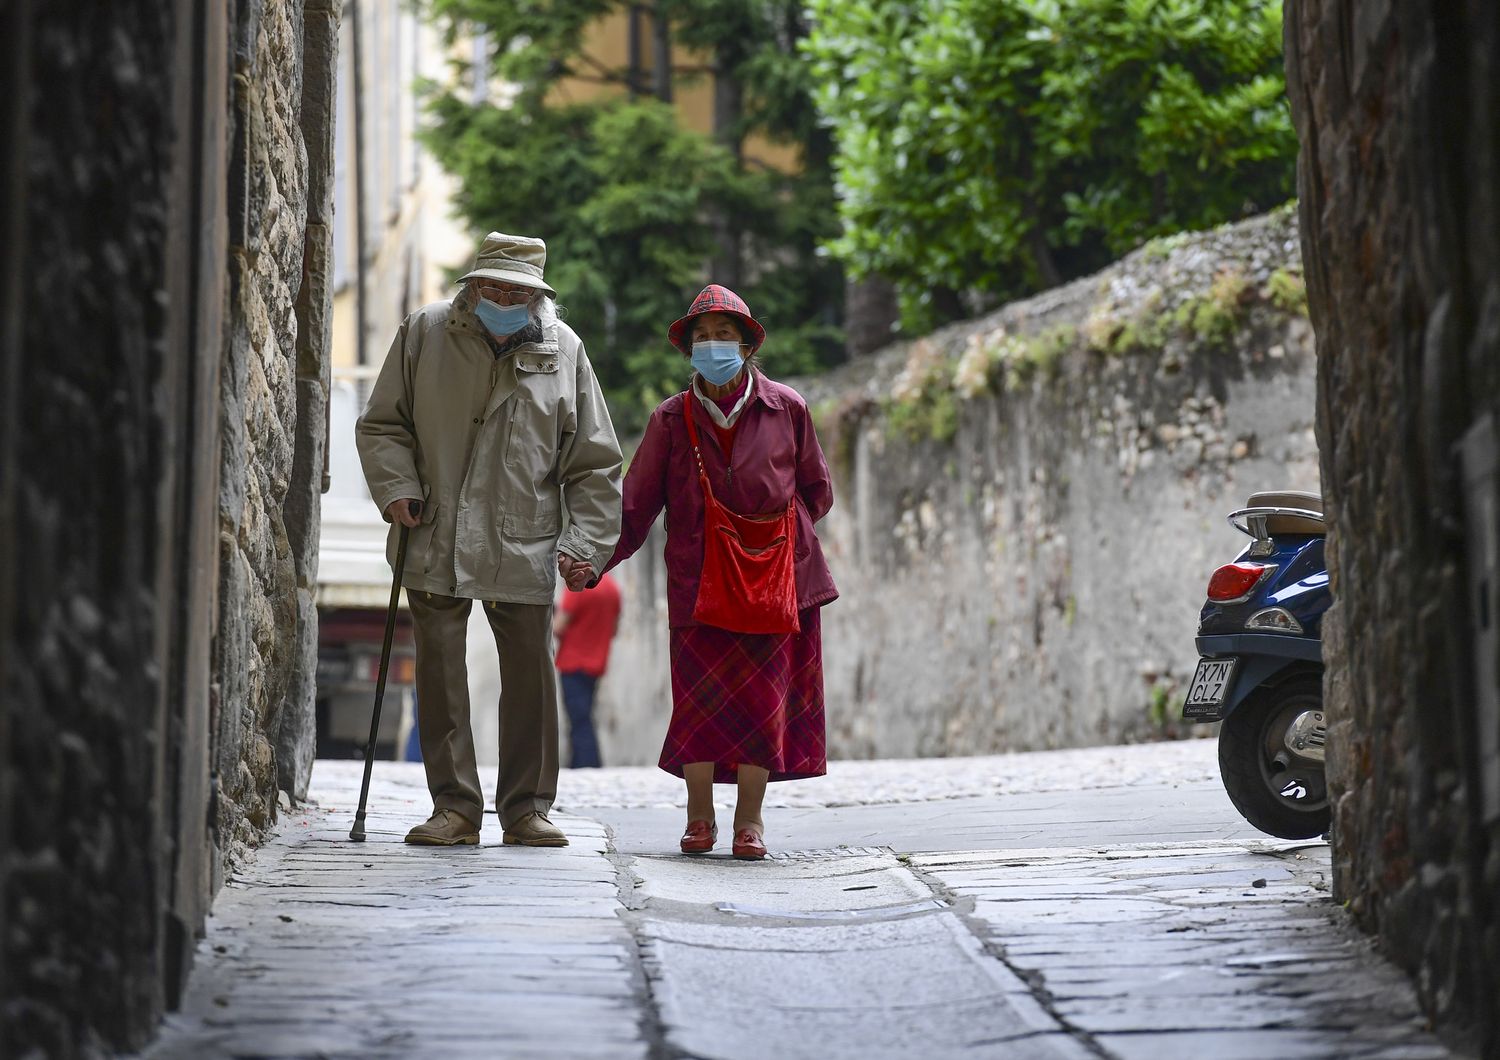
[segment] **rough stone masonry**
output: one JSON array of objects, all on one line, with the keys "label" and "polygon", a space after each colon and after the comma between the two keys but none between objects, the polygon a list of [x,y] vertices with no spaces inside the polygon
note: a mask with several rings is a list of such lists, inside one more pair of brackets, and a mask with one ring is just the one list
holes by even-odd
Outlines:
[{"label": "rough stone masonry", "polygon": [[[242,7],[234,53],[236,126],[232,134],[230,239],[231,319],[220,386],[224,414],[218,503],[220,585],[215,690],[219,824],[225,846],[253,842],[274,817],[278,789],[304,796],[315,750],[313,708],[316,661],[316,560],[326,407],[332,208],[333,61],[338,11],[332,0],[307,4],[283,2]],[[304,17],[307,43],[319,59],[309,71],[304,64]]]},{"label": "rough stone masonry", "polygon": [[333,75],[339,7],[334,0],[247,0],[225,4],[120,0],[82,17],[70,5],[18,0],[0,12],[5,192],[0,239],[4,372],[0,393],[0,690],[0,1053],[68,1058],[140,1046],[184,987],[198,933],[225,860],[272,822],[278,783],[299,794],[310,766],[315,635],[310,595],[324,445]]},{"label": "rough stone masonry", "polygon": [[1336,893],[1415,976],[1426,1005],[1454,1041],[1485,1056],[1500,1056],[1500,666],[1496,430],[1500,407],[1500,67],[1500,8],[1491,3],[1432,4],[1425,0],[1295,0],[1285,9],[1288,87],[1302,147],[1300,170],[1302,228],[1311,308],[1319,343],[1318,430],[1330,521],[1329,559],[1336,603],[1324,626]]}]

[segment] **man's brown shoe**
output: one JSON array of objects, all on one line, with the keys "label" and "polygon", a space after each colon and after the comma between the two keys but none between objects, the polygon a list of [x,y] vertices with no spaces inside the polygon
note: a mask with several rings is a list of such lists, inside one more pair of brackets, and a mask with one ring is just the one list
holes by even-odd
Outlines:
[{"label": "man's brown shoe", "polygon": [[442,808],[436,810],[428,820],[410,830],[405,839],[407,844],[428,845],[473,845],[479,842],[478,828],[460,814],[450,809]]},{"label": "man's brown shoe", "polygon": [[568,845],[568,840],[563,832],[550,822],[544,814],[534,812],[523,817],[507,828],[503,835],[503,843],[507,845],[522,845],[540,847],[563,847]]}]

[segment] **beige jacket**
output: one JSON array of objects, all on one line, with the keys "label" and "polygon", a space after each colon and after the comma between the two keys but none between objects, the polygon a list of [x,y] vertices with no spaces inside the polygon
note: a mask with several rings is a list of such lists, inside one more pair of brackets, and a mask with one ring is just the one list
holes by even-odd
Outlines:
[{"label": "beige jacket", "polygon": [[[620,535],[621,453],[603,397],[580,338],[550,312],[542,314],[541,341],[524,342],[496,359],[472,310],[473,296],[467,291],[452,302],[438,302],[417,310],[401,325],[356,428],[357,445],[371,494],[383,515],[392,502],[404,497],[424,498],[421,524],[410,532],[403,584],[406,588],[482,600],[543,604],[553,602],[558,550],[603,569]],[[394,565],[398,527],[392,526],[386,553]]]}]

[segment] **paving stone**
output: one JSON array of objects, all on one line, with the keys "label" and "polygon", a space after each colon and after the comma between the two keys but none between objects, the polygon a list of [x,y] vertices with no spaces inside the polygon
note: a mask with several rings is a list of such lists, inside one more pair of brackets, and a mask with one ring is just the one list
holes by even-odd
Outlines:
[{"label": "paving stone", "polygon": [[[690,1007],[729,1008],[742,1004],[756,1010],[857,1008],[875,1010],[887,1007],[936,1006],[1000,999],[1006,993],[1027,994],[1024,986],[995,961],[986,960],[956,940],[946,917],[926,917],[907,922],[923,929],[897,947],[877,954],[851,943],[839,928],[777,928],[686,925],[676,939],[657,937],[645,948],[660,965],[667,993],[692,999]],[[814,937],[789,945],[787,934],[809,934]],[[1013,1034],[1038,1029],[1024,1026],[1009,1028]],[[645,935],[654,936],[649,923]]]},{"label": "paving stone", "polygon": [[[424,850],[400,842],[429,806],[420,766],[381,763],[372,792],[367,844],[346,839],[361,776],[358,763],[317,763],[311,804],[283,817],[277,834],[219,895],[182,1012],[170,1015],[151,1057],[290,1056],[370,1057],[804,1057],[1047,1057],[1447,1057],[1426,1030],[1411,985],[1352,930],[1330,898],[1327,845],[1276,841],[1247,830],[1218,788],[1209,740],[1193,746],[1114,749],[941,762],[837,764],[828,780],[771,788],[772,857],[761,864],[675,854],[682,818],[680,781],[649,769],[564,772],[560,806],[600,803],[585,817],[556,814],[573,843],[560,851],[503,847],[494,814],[486,814],[479,847]],[[800,846],[777,835],[818,838]]]},{"label": "paving stone", "polygon": [[181,1013],[174,1014],[148,1055],[155,1057],[221,1056],[497,1056],[519,1056],[644,1057],[650,1051],[642,1026],[644,986],[636,943],[620,917],[618,873],[606,857],[606,831],[592,821],[556,815],[573,844],[560,850],[504,847],[497,828],[485,827],[479,846],[449,849],[409,847],[402,842],[409,813],[380,777],[372,787],[367,843],[349,843],[346,833],[358,792],[338,777],[329,790],[319,788],[320,767],[312,789],[325,805],[305,808],[220,892]]},{"label": "paving stone", "polygon": [[[1043,850],[1013,854],[912,857],[912,864],[961,899],[972,897],[974,914],[1016,971],[1035,976],[1059,1016],[1090,1037],[1106,1054],[1121,1057],[1358,1056],[1375,1049],[1411,1049],[1414,1055],[1446,1056],[1442,1046],[1426,1032],[1409,981],[1374,955],[1368,942],[1356,936],[1318,884],[1328,872],[1326,847],[1245,848],[1153,845],[1096,851],[1067,850],[1050,859]],[[1057,893],[1051,896],[1036,881],[1049,880]],[[1018,885],[1007,897],[1007,878]]]},{"label": "paving stone", "polygon": [[[715,866],[699,860],[639,858],[633,863],[644,908],[637,916],[654,996],[669,1045],[694,1056],[713,1057],[898,1057],[932,1049],[944,1056],[1006,1055],[1048,1057],[1086,1055],[1034,999],[1026,985],[982,947],[956,913],[942,911],[929,889],[890,855],[847,855],[831,851],[757,866]],[[882,917],[871,921],[787,925],[787,910],[866,910]],[[918,899],[926,896],[929,906],[915,916],[891,913],[891,899]],[[745,916],[743,898],[760,898],[761,916]]]},{"label": "paving stone", "polygon": [[1331,1053],[1326,1037],[1306,1031],[1271,1030],[1238,1031],[1228,1030],[1210,1030],[1099,1036],[1097,1040],[1109,1056],[1125,1060],[1263,1060],[1269,1057],[1328,1060],[1333,1057],[1348,1058],[1348,1053]]},{"label": "paving stone", "polygon": [[[769,809],[821,808],[899,803],[934,803],[934,815],[942,815],[944,803],[969,797],[999,794],[1039,795],[1051,792],[1167,786],[1219,780],[1215,741],[1202,739],[1163,744],[1085,748],[1025,754],[928,759],[830,762],[827,776],[797,783],[771,785],[765,802]],[[559,786],[559,804],[570,809],[606,807],[678,807],[682,800],[682,781],[656,769],[607,768],[565,771]],[[1124,811],[1112,815],[1126,823],[1140,818]],[[732,788],[720,787],[718,793],[732,798]],[[726,809],[733,805],[726,797],[716,803]]]},{"label": "paving stone", "polygon": [[818,862],[794,860],[768,860],[752,866],[729,859],[637,858],[634,869],[641,882],[638,892],[643,898],[707,904],[717,907],[737,906],[767,915],[869,909],[892,907],[932,898],[931,890],[889,854],[878,857],[837,857]]}]

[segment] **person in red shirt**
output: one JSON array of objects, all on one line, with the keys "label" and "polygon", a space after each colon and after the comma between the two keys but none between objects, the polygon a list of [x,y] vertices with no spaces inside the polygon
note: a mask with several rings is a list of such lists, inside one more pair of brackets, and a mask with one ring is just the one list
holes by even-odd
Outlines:
[{"label": "person in red shirt", "polygon": [[602,765],[593,719],[593,707],[598,681],[606,671],[611,643],[617,630],[621,608],[619,585],[606,573],[591,588],[564,594],[555,616],[554,629],[559,641],[555,664],[559,674],[562,694],[570,728],[571,768],[598,767]]}]

